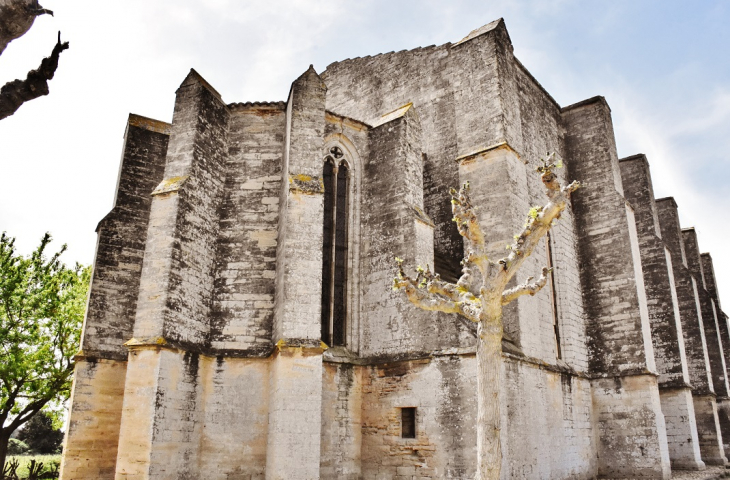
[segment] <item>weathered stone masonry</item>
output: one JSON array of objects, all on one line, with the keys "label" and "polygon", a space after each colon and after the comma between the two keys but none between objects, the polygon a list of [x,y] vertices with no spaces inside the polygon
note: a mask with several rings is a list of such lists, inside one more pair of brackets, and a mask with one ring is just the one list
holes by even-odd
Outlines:
[{"label": "weathered stone masonry", "polygon": [[[470,327],[452,316],[418,310],[391,288],[395,256],[433,268],[445,278],[458,276],[464,247],[451,219],[448,189],[468,180],[493,255],[501,255],[532,205],[545,203],[533,168],[540,155],[556,151],[566,166],[558,175],[583,182],[544,245],[525,264],[525,277],[553,264],[550,284],[534,297],[523,297],[505,310],[502,404],[503,478],[586,479],[598,478],[670,478],[671,469],[703,469],[705,464],[725,464],[730,445],[730,404],[727,374],[730,334],[717,292],[711,257],[700,252],[694,230],[681,229],[673,199],[655,199],[647,160],[642,154],[618,160],[609,105],[601,96],[561,108],[516,58],[502,19],[474,31],[457,43],[340,61],[318,74],[312,67],[295,80],[285,102],[228,103],[193,69],[178,89],[172,124],[130,115],[114,207],[99,224],[97,254],[81,349],[78,358],[62,468],[62,479],[473,479],[476,452],[475,341]],[[330,156],[342,165],[336,207],[326,201],[325,157]],[[340,208],[335,261],[328,263],[324,225],[333,218],[333,208]],[[324,317],[341,328],[344,345],[329,345],[321,336]],[[415,439],[403,434],[404,409],[415,414]],[[335,318],[326,313],[335,307],[346,315]]]}]

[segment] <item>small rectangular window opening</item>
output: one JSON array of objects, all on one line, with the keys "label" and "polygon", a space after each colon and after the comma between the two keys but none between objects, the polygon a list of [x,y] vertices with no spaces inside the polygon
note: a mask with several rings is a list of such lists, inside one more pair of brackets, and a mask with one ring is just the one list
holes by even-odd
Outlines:
[{"label": "small rectangular window opening", "polygon": [[416,407],[405,407],[401,409],[401,418],[402,434],[402,438],[416,438]]}]

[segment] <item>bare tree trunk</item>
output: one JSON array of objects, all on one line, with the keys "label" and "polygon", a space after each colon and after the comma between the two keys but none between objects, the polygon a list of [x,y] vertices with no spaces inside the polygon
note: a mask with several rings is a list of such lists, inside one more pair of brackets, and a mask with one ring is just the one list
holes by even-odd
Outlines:
[{"label": "bare tree trunk", "polygon": [[2,429],[0,432],[0,477],[2,477],[2,470],[4,467],[7,456],[8,447],[10,436],[12,432],[6,429]]},{"label": "bare tree trunk", "polygon": [[485,309],[485,314],[478,324],[477,331],[478,338],[476,355],[477,359],[477,444],[478,460],[476,476],[476,480],[499,480],[500,476],[502,459],[500,435],[501,427],[500,393],[501,383],[502,351],[502,307],[500,298],[498,303]]}]

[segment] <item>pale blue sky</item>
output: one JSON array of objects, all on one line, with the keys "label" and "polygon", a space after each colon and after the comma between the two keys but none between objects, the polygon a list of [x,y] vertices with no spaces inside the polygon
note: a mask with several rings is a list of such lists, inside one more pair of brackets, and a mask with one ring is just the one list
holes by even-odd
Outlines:
[{"label": "pale blue sky", "polygon": [[649,157],[657,197],[673,195],[679,204],[684,227],[697,227],[701,250],[713,253],[722,297],[730,306],[730,221],[730,1],[575,1],[571,0],[507,1],[255,0],[153,1],[44,0],[42,5],[55,11],[56,17],[40,17],[27,35],[12,43],[0,58],[0,84],[24,75],[51,51],[58,29],[72,45],[63,55],[49,96],[24,105],[15,115],[0,122],[0,228],[17,237],[20,250],[28,253],[46,230],[70,246],[64,260],[91,263],[95,244],[94,226],[111,209],[127,113],[132,112],[170,122],[175,90],[193,66],[230,102],[252,100],[285,100],[291,82],[312,63],[320,73],[329,63],[346,58],[457,41],[472,29],[504,16],[517,56],[562,106],[596,95],[605,95],[612,109],[620,157],[643,152]]}]

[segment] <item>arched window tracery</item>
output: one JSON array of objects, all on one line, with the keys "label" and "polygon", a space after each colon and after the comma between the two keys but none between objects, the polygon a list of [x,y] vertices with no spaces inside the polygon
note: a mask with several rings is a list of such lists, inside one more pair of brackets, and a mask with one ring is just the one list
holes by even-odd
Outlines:
[{"label": "arched window tracery", "polygon": [[348,260],[350,201],[349,195],[350,169],[343,150],[337,146],[333,146],[328,151],[324,159],[323,173],[324,191],[323,247],[321,324],[322,328],[321,339],[330,346],[344,346],[346,342],[348,275]]}]

